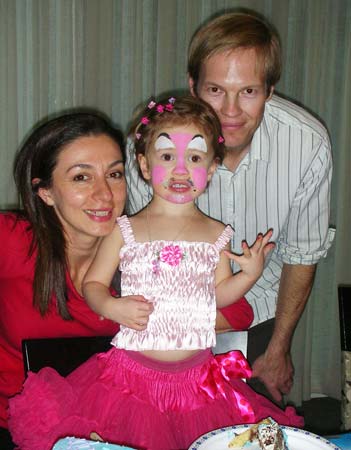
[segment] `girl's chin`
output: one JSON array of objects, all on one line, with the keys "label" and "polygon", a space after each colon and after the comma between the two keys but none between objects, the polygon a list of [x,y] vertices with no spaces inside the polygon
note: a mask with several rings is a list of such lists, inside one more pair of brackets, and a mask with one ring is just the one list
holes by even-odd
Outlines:
[{"label": "girl's chin", "polygon": [[185,204],[193,201],[194,200],[192,196],[188,194],[173,194],[166,197],[166,200],[172,203],[179,204]]}]

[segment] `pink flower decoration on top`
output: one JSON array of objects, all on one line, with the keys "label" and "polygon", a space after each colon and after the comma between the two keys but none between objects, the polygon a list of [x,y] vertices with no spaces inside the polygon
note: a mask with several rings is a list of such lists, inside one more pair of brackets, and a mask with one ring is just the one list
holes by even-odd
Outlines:
[{"label": "pink flower decoration on top", "polygon": [[173,104],[169,103],[165,105],[165,109],[170,112],[173,111]]},{"label": "pink flower decoration on top", "polygon": [[141,122],[142,124],[147,125],[149,123],[149,119],[145,116],[143,118],[142,116]]},{"label": "pink flower decoration on top", "polygon": [[152,109],[156,104],[156,102],[154,101],[150,101],[148,105],[147,104],[148,109]]},{"label": "pink flower decoration on top", "polygon": [[167,245],[161,250],[160,255],[160,260],[170,265],[171,266],[176,266],[180,263],[184,256],[183,252],[182,251],[178,245]]},{"label": "pink flower decoration on top", "polygon": [[157,112],[162,113],[164,112],[164,106],[162,104],[158,104],[156,107]]}]

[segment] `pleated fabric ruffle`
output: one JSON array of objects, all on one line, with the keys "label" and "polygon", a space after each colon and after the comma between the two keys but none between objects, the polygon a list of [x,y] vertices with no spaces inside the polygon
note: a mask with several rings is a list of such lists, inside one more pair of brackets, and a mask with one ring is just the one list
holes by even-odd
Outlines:
[{"label": "pleated fabric ruffle", "polygon": [[137,353],[112,348],[109,352],[95,355],[66,378],[60,377],[53,369],[47,368],[43,369],[37,374],[30,374],[24,385],[23,392],[10,400],[10,412],[9,427],[15,443],[23,450],[50,450],[58,439],[67,436],[89,438],[90,433],[95,431],[106,441],[130,446],[138,449],[161,450],[176,450],[187,449],[194,440],[208,431],[229,425],[247,423],[232,394],[233,389],[241,394],[252,406],[256,421],[271,415],[278,423],[293,426],[303,426],[303,421],[291,407],[283,411],[255,392],[240,379],[224,383],[225,395],[218,393],[213,399],[199,388],[199,381],[202,375],[210,366],[214,358],[208,350],[200,352],[193,357],[177,363],[159,362],[145,357]]}]

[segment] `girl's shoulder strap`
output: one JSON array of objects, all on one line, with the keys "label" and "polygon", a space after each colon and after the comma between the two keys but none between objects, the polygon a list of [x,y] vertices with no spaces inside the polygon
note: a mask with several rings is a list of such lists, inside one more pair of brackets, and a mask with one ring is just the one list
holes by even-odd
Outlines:
[{"label": "girl's shoulder strap", "polygon": [[216,241],[214,245],[218,251],[221,251],[231,239],[234,233],[234,232],[231,226],[229,225],[227,225],[222,232]]},{"label": "girl's shoulder strap", "polygon": [[125,242],[125,244],[131,244],[135,243],[135,239],[134,235],[129,219],[126,215],[117,218],[116,220],[120,228],[122,236]]}]

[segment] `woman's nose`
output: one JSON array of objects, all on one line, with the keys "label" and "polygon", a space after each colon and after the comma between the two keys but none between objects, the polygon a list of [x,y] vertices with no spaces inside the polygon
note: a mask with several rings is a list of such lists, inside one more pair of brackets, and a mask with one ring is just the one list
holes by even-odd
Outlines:
[{"label": "woman's nose", "polygon": [[113,194],[110,186],[106,178],[102,178],[104,179],[98,180],[96,181],[94,191],[95,196],[105,200],[109,200],[113,198]]}]

